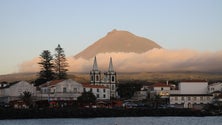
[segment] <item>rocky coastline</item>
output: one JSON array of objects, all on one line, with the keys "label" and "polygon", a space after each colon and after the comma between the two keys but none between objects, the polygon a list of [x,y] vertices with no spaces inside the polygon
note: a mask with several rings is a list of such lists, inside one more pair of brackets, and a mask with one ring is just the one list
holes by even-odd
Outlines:
[{"label": "rocky coastline", "polygon": [[204,112],[199,110],[181,109],[143,109],[145,108],[137,109],[122,109],[124,108],[118,109],[114,109],[88,108],[82,109],[72,108],[74,109],[70,108],[50,109],[49,108],[45,109],[1,109],[0,112],[0,119],[28,119],[49,118],[87,118],[108,117],[143,117],[150,116],[154,117],[163,116],[169,116],[186,117],[184,116],[190,117],[188,116],[197,117],[210,116],[214,116],[216,115],[208,112]]}]

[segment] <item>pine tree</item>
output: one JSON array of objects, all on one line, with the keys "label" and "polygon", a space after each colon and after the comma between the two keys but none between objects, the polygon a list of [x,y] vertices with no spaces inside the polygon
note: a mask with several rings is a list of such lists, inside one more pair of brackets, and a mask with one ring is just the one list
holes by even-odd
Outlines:
[{"label": "pine tree", "polygon": [[57,79],[65,79],[67,77],[67,73],[65,73],[69,70],[67,69],[68,65],[67,60],[65,56],[63,48],[62,49],[59,43],[56,49],[55,47],[56,54],[55,55],[54,61],[55,65],[54,69],[55,69]]},{"label": "pine tree", "polygon": [[41,60],[38,64],[40,64],[41,70],[39,73],[39,79],[43,81],[49,81],[54,79],[54,76],[55,74],[53,70],[54,66],[53,61],[53,57],[50,52],[49,50],[44,50],[41,54],[40,56]]}]

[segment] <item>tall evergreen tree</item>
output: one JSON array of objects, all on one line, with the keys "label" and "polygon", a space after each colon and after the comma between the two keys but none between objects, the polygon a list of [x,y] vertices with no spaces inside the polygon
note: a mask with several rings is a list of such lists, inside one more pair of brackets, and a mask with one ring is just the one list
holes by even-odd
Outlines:
[{"label": "tall evergreen tree", "polygon": [[67,73],[65,73],[69,70],[67,69],[68,65],[67,60],[65,56],[63,48],[62,49],[59,43],[56,49],[55,47],[55,52],[56,50],[54,61],[55,65],[54,70],[55,68],[56,75],[58,79],[65,79],[67,77]]},{"label": "tall evergreen tree", "polygon": [[54,77],[55,74],[53,70],[54,66],[53,61],[53,57],[50,52],[49,50],[44,50],[41,54],[40,56],[41,60],[38,64],[40,64],[41,68],[41,71],[39,73],[39,79],[41,79],[43,81],[49,81],[55,78]]}]

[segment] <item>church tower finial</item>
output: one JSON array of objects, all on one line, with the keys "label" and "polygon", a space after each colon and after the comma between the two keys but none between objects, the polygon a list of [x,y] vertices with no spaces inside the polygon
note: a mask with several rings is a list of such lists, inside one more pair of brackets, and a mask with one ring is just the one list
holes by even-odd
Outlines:
[{"label": "church tower finial", "polygon": [[115,71],[114,70],[113,68],[112,57],[110,57],[109,67],[108,71],[111,72]]},{"label": "church tower finial", "polygon": [[98,71],[98,68],[96,56],[95,56],[93,65],[93,69],[91,70]]}]

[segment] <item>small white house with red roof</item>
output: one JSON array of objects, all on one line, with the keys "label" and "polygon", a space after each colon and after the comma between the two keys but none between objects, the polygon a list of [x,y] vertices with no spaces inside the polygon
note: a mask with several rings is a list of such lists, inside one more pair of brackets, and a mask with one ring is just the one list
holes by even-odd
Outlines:
[{"label": "small white house with red roof", "polygon": [[171,87],[169,84],[165,83],[156,83],[150,86],[150,94],[151,98],[155,96],[156,95],[158,95],[162,98],[168,98],[170,93]]},{"label": "small white house with red roof", "polygon": [[83,91],[88,92],[90,91],[96,96],[97,100],[109,100],[110,98],[110,89],[108,87],[101,85],[95,85],[87,83],[83,83],[82,86],[83,84]]}]

